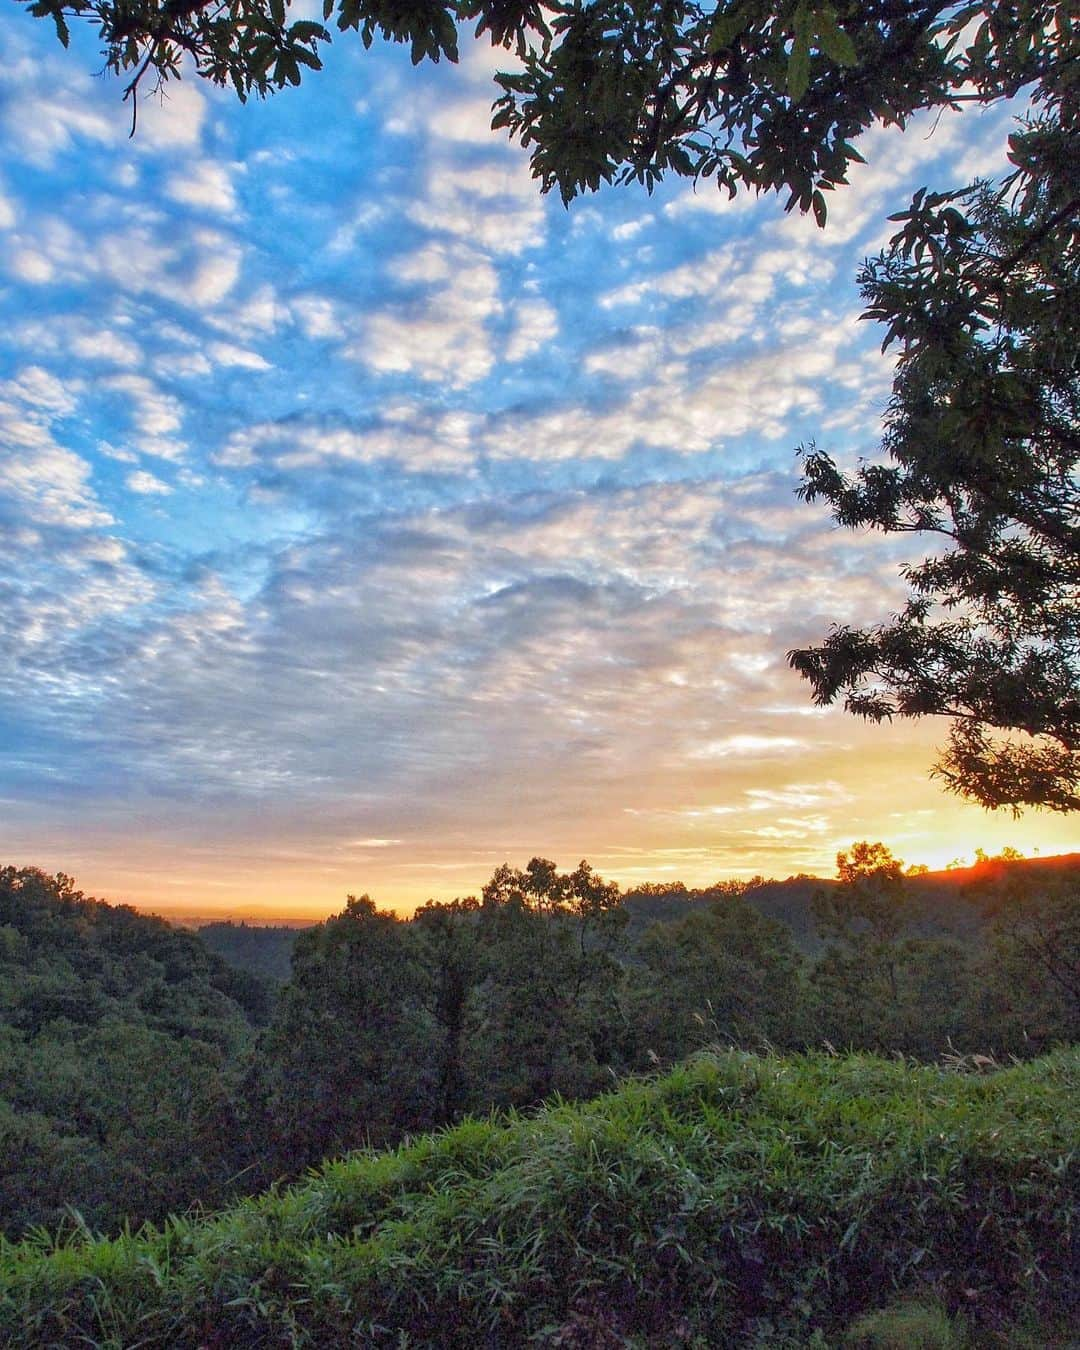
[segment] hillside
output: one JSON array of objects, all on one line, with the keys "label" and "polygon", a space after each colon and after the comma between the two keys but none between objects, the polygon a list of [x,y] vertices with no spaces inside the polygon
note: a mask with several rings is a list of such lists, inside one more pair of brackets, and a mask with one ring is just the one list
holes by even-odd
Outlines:
[{"label": "hillside", "polygon": [[[987,862],[967,867],[928,873],[911,878],[912,893],[921,912],[916,928],[920,936],[949,936],[967,940],[984,926],[990,914],[988,899],[1008,881],[1034,884],[1049,873],[1080,875],[1080,852],[1054,857]],[[286,926],[243,922],[219,921],[199,925],[196,931],[209,948],[235,968],[282,985],[289,981],[292,954],[299,936],[309,925]],[[786,924],[797,947],[804,955],[817,956],[822,946],[811,911],[814,893],[836,886],[833,880],[798,874],[783,880],[769,879],[751,885],[742,896],[761,916]],[[623,902],[628,917],[627,944],[630,948],[653,922],[677,922],[726,898],[722,887],[690,889],[674,882],[670,888],[659,885],[627,891]]]},{"label": "hillside", "polygon": [[240,1165],[233,1135],[238,1064],[268,1006],[267,990],[255,978],[228,966],[193,935],[125,906],[112,906],[83,895],[67,876],[50,877],[35,868],[2,867],[0,871],[0,1229],[15,1234],[34,1224],[59,1225],[73,1206],[94,1226],[118,1226],[124,1215],[162,1217],[199,1195],[218,1204],[234,1192],[230,1182]]},{"label": "hillside", "polygon": [[[1075,1122],[1080,1112],[1080,1054],[1072,1050],[985,1075],[864,1057],[763,1058],[734,1053],[698,1059],[655,1081],[634,1080],[587,1105],[556,1105],[531,1118],[467,1122],[390,1152],[327,1163],[307,1183],[252,1199],[209,1220],[179,1219],[136,1236],[7,1246],[0,1251],[0,1339],[12,1346],[176,1347],[383,1346],[836,1346],[857,1317],[905,1296],[938,1306],[894,1315],[938,1326],[947,1308],[953,1320],[937,1339],[875,1340],[871,1332],[851,1344],[961,1345],[965,1325],[978,1345],[1067,1345],[1063,1327],[1077,1311]],[[1037,1320],[1036,1339],[1026,1341],[1009,1329],[1024,1318]]]},{"label": "hillside", "polygon": [[[1050,857],[1008,860],[993,859],[971,866],[924,873],[909,878],[914,915],[912,930],[920,936],[970,939],[993,917],[998,896],[1007,886],[1037,887],[1048,877],[1080,876],[1080,852]],[[806,955],[816,956],[823,946],[815,928],[812,905],[815,893],[836,887],[836,880],[800,875],[781,880],[763,880],[742,892],[746,902],[762,916],[786,924],[798,949]],[[676,921],[725,899],[722,888],[691,890],[677,885],[668,890],[657,887],[628,892],[624,902],[630,917],[631,933],[637,935],[651,923]]]},{"label": "hillside", "polygon": [[196,930],[199,937],[208,947],[235,969],[247,971],[276,985],[287,983],[290,979],[292,956],[298,936],[307,926],[264,925],[230,921],[217,921],[201,925]]}]

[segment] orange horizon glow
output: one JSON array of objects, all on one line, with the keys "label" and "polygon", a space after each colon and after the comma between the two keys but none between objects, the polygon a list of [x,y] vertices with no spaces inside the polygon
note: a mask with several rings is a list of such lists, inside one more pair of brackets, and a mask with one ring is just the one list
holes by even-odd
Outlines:
[{"label": "orange horizon glow", "polygon": [[489,861],[481,861],[474,850],[459,860],[433,846],[416,845],[414,855],[385,860],[368,856],[359,866],[335,861],[314,862],[300,853],[286,859],[278,849],[261,858],[256,850],[228,861],[219,856],[221,875],[206,875],[198,858],[175,853],[168,864],[159,864],[156,852],[138,863],[130,850],[122,863],[84,846],[65,854],[50,849],[35,856],[6,856],[5,861],[68,873],[85,893],[184,925],[230,920],[258,925],[300,926],[319,922],[343,909],[347,895],[368,893],[380,908],[405,917],[429,899],[441,901],[478,893],[500,862],[522,867],[533,855],[552,857],[563,871],[583,859],[626,891],[646,882],[683,882],[689,889],[759,875],[779,881],[797,873],[834,877],[836,853],[860,839],[882,840],[906,866],[925,865],[931,872],[974,863],[976,848],[993,855],[1010,846],[1028,858],[1048,858],[1080,852],[1080,842],[1068,817],[1031,816],[1015,820],[1006,813],[964,820],[965,832],[948,833],[964,817],[976,815],[975,808],[945,799],[933,816],[936,828],[920,813],[886,831],[859,827],[799,853],[758,850],[744,860],[701,857],[702,850],[660,847],[627,859],[625,846],[589,848],[578,839],[526,844],[517,839],[482,851]]},{"label": "orange horizon glow", "polygon": [[992,855],[1009,846],[1031,858],[1080,852],[1076,816],[1044,812],[989,812],[946,793],[929,775],[943,729],[937,721],[871,726],[837,709],[809,709],[795,676],[783,671],[776,683],[791,709],[765,734],[740,729],[737,711],[726,714],[730,735],[717,741],[672,740],[679,724],[643,713],[609,742],[610,762],[544,762],[541,745],[534,760],[487,760],[481,773],[464,763],[453,778],[367,801],[306,803],[301,794],[210,809],[198,800],[147,798],[71,822],[61,802],[50,819],[10,803],[0,819],[0,861],[66,872],[86,894],[185,924],[225,919],[265,924],[310,924],[342,911],[348,894],[368,894],[380,908],[407,915],[424,902],[477,894],[500,863],[523,867],[533,856],[549,857],[564,871],[585,858],[599,874],[627,889],[644,882],[681,882],[692,888],[757,874],[779,879],[798,873],[832,877],[837,853],[860,840],[883,841],[903,863],[940,870],[956,859],[974,860],[976,847]]}]

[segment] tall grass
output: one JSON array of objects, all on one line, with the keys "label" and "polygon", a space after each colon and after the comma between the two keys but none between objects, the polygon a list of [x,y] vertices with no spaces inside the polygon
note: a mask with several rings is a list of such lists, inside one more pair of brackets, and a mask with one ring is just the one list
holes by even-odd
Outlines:
[{"label": "tall grass", "polygon": [[1076,1310],[1077,1123],[1080,1118],[1080,1051],[1062,1052],[1029,1064],[980,1075],[857,1057],[758,1057],[734,1053],[700,1058],[660,1079],[633,1081],[588,1105],[553,1105],[533,1118],[471,1121],[389,1152],[330,1161],[305,1183],[252,1199],[214,1218],[186,1217],[108,1241],[77,1232],[0,1247],[0,1340],[11,1345],[126,1347],[428,1346],[829,1345],[860,1315],[904,1296],[927,1296],[989,1337],[1018,1318],[1048,1311],[1066,1322]]}]

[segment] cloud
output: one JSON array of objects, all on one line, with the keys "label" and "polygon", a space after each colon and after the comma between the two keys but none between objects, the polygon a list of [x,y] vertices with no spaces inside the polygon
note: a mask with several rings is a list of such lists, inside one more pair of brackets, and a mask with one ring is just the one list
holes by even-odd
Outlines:
[{"label": "cloud", "polygon": [[306,337],[316,340],[331,339],[339,340],[345,337],[346,329],[334,302],[330,297],[314,294],[309,294],[296,297],[290,302],[290,312]]},{"label": "cloud", "polygon": [[447,102],[431,112],[427,120],[427,128],[432,135],[452,141],[486,145],[490,145],[495,137],[491,129],[493,90],[490,96],[477,96]]},{"label": "cloud", "polygon": [[270,363],[259,354],[227,342],[211,342],[208,348],[209,353],[215,362],[220,365],[258,371],[271,369]]},{"label": "cloud", "polygon": [[106,377],[99,384],[103,390],[122,396],[138,439],[137,450],[172,461],[181,458],[186,448],[183,442],[172,439],[172,434],[182,428],[183,410],[180,401],[174,396],[164,392],[154,381],[145,376],[131,373]]},{"label": "cloud", "polygon": [[15,205],[0,185],[0,230],[11,230],[15,228],[17,221],[17,215]]},{"label": "cloud", "polygon": [[434,243],[395,263],[393,270],[401,281],[421,284],[423,289],[415,299],[401,301],[360,322],[360,336],[344,349],[347,355],[380,372],[408,372],[428,381],[442,380],[452,387],[462,387],[485,377],[494,366],[495,355],[486,323],[501,310],[498,275],[491,263],[471,250]]},{"label": "cloud", "polygon": [[140,495],[170,495],[173,490],[170,485],[147,471],[138,470],[127,474],[125,480],[128,489]]},{"label": "cloud", "polygon": [[33,365],[22,368],[13,380],[0,385],[0,395],[20,402],[36,410],[40,410],[53,416],[67,416],[74,412],[78,404],[79,383],[72,385],[40,366]]},{"label": "cloud", "polygon": [[[0,348],[0,718],[22,738],[3,763],[27,822],[58,821],[52,855],[106,827],[128,837],[133,800],[161,832],[161,856],[306,893],[325,869],[340,894],[386,876],[472,887],[501,856],[588,856],[624,874],[696,868],[698,880],[762,867],[813,865],[872,825],[885,771],[891,812],[932,795],[923,778],[935,727],[872,729],[809,702],[784,653],[819,639],[832,621],[875,622],[899,604],[907,545],[834,531],[825,510],[795,500],[794,445],[816,435],[845,463],[875,449],[893,367],[858,314],[854,277],[861,252],[913,185],[993,161],[1001,125],[967,119],[932,137],[866,138],[871,167],[835,198],[829,231],[784,216],[778,204],[664,183],[653,196],[614,188],[566,211],[540,196],[522,148],[487,130],[492,71],[510,58],[468,43],[460,67],[407,71],[393,52],[362,52],[365,110],[357,116],[354,59],[266,109],[239,110],[227,95],[185,78],[162,108],[146,101],[134,143],[115,86],[86,76],[95,53],[54,54],[46,25],[25,24],[14,39],[0,168],[6,317]],[[378,114],[404,106],[402,136],[384,137]]]},{"label": "cloud", "polygon": [[450,235],[495,255],[519,253],[542,242],[545,209],[523,159],[500,153],[472,166],[434,158],[424,181],[422,195],[407,208],[408,217],[436,234]]},{"label": "cloud", "polygon": [[41,285],[107,288],[109,292],[141,300],[157,300],[189,310],[202,311],[221,305],[239,282],[243,252],[234,239],[209,227],[165,234],[155,225],[138,223],[116,229],[76,232],[67,219],[53,213],[36,216],[33,246],[16,243],[9,265],[19,279]]},{"label": "cloud", "polygon": [[88,362],[109,364],[129,368],[141,363],[142,355],[138,342],[113,330],[102,328],[92,328],[88,326],[81,331],[71,331],[69,345],[72,355]]},{"label": "cloud", "polygon": [[[112,145],[121,140],[120,117],[113,120],[89,77],[81,73],[69,58],[50,55],[41,60],[23,47],[23,52],[7,62],[5,69],[6,98],[0,108],[0,123],[4,128],[6,141],[16,158],[47,168],[60,156],[83,144]],[[32,116],[25,116],[26,109],[32,109]]]},{"label": "cloud", "polygon": [[192,149],[200,144],[207,112],[207,98],[189,70],[186,78],[169,81],[158,94],[150,93],[139,102],[137,145],[141,151],[172,153],[176,148]]},{"label": "cloud", "polygon": [[56,444],[45,427],[29,418],[24,419],[8,404],[0,401],[0,428],[13,453],[0,464],[0,490],[10,507],[17,507],[24,521],[80,528],[112,524],[112,516],[100,506],[90,484],[91,468],[86,460]]},{"label": "cloud", "polygon": [[[371,524],[365,536],[344,541],[328,534],[282,551],[251,603],[240,604],[211,577],[189,607],[146,625],[129,658],[117,668],[125,730],[117,729],[146,773],[189,774],[239,790],[244,764],[260,766],[243,790],[303,792],[322,782],[345,787],[359,775],[374,783],[436,783],[458,763],[489,762],[489,745],[499,743],[509,765],[527,756],[547,774],[566,755],[594,786],[611,773],[639,779],[636,763],[688,785],[726,762],[783,759],[782,751],[808,753],[806,738],[743,731],[748,716],[791,683],[774,631],[802,612],[799,599],[776,581],[787,565],[764,548],[736,588],[747,596],[775,586],[777,611],[767,619],[732,602],[735,575],[712,558],[724,494],[716,485],[562,496],[499,509],[454,510]],[[650,717],[642,723],[631,712],[645,698]],[[155,738],[170,727],[167,746]],[[733,730],[715,734],[731,718]]]},{"label": "cloud", "polygon": [[[242,337],[248,340],[255,340],[273,333],[285,316],[285,308],[280,301],[273,285],[264,281],[244,296],[205,315],[205,320],[209,325],[234,337]],[[233,253],[229,259],[234,281],[241,271],[241,261],[239,253]]]},{"label": "cloud", "polygon": [[514,325],[503,353],[505,360],[513,362],[519,361],[543,347],[558,334],[558,318],[555,309],[542,300],[518,302],[513,311]]},{"label": "cloud", "polygon": [[171,175],[167,180],[164,189],[166,196],[179,203],[209,212],[230,215],[235,212],[237,204],[235,192],[228,168],[223,164],[209,160],[200,160],[188,166],[184,171]]},{"label": "cloud", "polygon": [[55,270],[49,259],[42,253],[30,247],[15,247],[9,255],[8,266],[9,273],[16,279],[35,285],[50,283],[54,278]]},{"label": "cloud", "polygon": [[313,468],[332,470],[334,466],[391,463],[410,473],[441,472],[469,469],[472,462],[469,421],[450,416],[425,420],[416,409],[385,407],[380,414],[360,423],[322,416],[292,416],[277,422],[257,423],[233,434],[213,460],[220,467],[236,469],[264,466],[279,474],[308,475]]},{"label": "cloud", "polygon": [[558,462],[586,457],[621,460],[636,447],[653,448],[685,456],[703,453],[751,436],[766,444],[787,435],[791,417],[823,413],[830,384],[844,368],[844,347],[861,337],[853,326],[838,322],[811,336],[739,349],[713,363],[691,367],[676,358],[683,335],[678,327],[663,334],[645,329],[630,335],[625,346],[596,350],[586,358],[587,370],[609,374],[630,388],[601,402],[564,404],[530,414],[515,409],[513,415],[491,419],[484,432],[483,451],[496,459],[528,458]]},{"label": "cloud", "polygon": [[717,740],[703,743],[692,752],[694,757],[702,759],[720,759],[732,756],[756,758],[772,755],[788,756],[791,751],[806,747],[807,741],[788,736],[766,736],[758,734],[739,733]]}]

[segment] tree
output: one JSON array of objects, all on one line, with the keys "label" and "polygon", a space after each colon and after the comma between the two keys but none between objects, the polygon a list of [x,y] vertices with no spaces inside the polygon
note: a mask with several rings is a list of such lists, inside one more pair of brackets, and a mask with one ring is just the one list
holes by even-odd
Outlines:
[{"label": "tree", "polygon": [[819,934],[827,945],[827,952],[844,953],[844,958],[866,981],[879,974],[883,977],[892,997],[896,998],[895,946],[907,920],[907,899],[902,862],[894,858],[886,845],[862,841],[853,845],[850,853],[840,852],[837,856],[838,886],[816,892],[812,903]]},{"label": "tree", "polygon": [[583,861],[573,872],[559,873],[552,861],[534,857],[523,871],[501,865],[483,889],[478,932],[487,963],[473,1036],[475,1073],[487,1103],[520,1106],[533,1104],[557,1092],[565,1096],[586,1096],[611,1080],[607,1069],[621,1057],[620,1036],[624,1021],[616,998],[623,971],[614,956],[627,922],[616,883],[606,883]]},{"label": "tree", "polygon": [[344,912],[300,934],[294,950],[292,982],[284,989],[274,1021],[261,1047],[262,1059],[253,1083],[253,1095],[261,1096],[278,1170],[293,1172],[348,1149],[397,1142],[406,1131],[429,1128],[437,1122],[437,1067],[431,1063],[429,1021],[421,1006],[422,974],[406,939],[407,925],[390,913],[378,911],[369,896],[349,897]]},{"label": "tree", "polygon": [[991,917],[988,939],[979,962],[979,976],[972,1015],[995,1050],[1027,1055],[1042,1053],[1054,1044],[1075,1043],[1080,1036],[1080,876],[1075,869],[1056,867],[1035,872],[999,871],[976,883]]},{"label": "tree", "polygon": [[234,1194],[249,1157],[236,1108],[242,1057],[252,1045],[251,1008],[241,1003],[234,975],[196,936],[124,906],[111,906],[82,894],[68,875],[0,866],[0,1153],[6,1161],[0,1184],[0,1231],[15,1234],[34,1224],[57,1225],[72,1207],[94,1228],[115,1231],[125,1222],[158,1221],[197,1202],[219,1206]]},{"label": "tree", "polygon": [[[721,4],[674,0],[323,0],[323,18],[340,32],[355,30],[368,47],[376,37],[410,45],[413,62],[458,58],[458,24],[476,22],[476,35],[517,54],[519,70],[495,77],[501,92],[492,121],[530,148],[532,169],[544,192],[557,187],[565,201],[604,182],[637,180],[650,187],[668,172],[716,181],[723,189],[787,190],[792,204],[826,218],[825,192],[844,182],[849,163],[860,158],[852,140],[873,123],[902,123],[918,109],[956,104],[960,99],[992,100],[1048,78],[1066,62],[1070,31],[1065,8],[1035,0],[971,4],[948,0],[722,0]],[[304,71],[320,69],[320,47],[331,40],[330,28],[308,19],[290,22],[290,0],[235,0],[224,6],[205,0],[23,0],[33,15],[51,20],[66,46],[72,22],[88,21],[99,33],[108,70],[130,76],[125,95],[135,101],[145,75],[158,84],[178,77],[185,61],[201,76],[248,98],[300,83]]]},{"label": "tree", "polygon": [[919,906],[903,866],[884,844],[861,842],[837,856],[837,884],[814,895],[814,915],[825,949],[810,979],[818,1004],[815,1020],[818,1032],[842,1047],[904,1052],[933,1058],[964,1030],[964,1009],[971,982],[966,953],[961,943],[948,938],[916,936],[930,915]]},{"label": "tree", "polygon": [[476,991],[488,972],[489,959],[479,933],[480,902],[474,896],[445,903],[430,901],[416,910],[408,927],[408,938],[425,978],[420,999],[441,1034],[441,1045],[431,1049],[441,1060],[439,1076],[439,1123],[449,1123],[461,1117],[469,1099],[470,1068],[467,1052],[467,1037],[475,1012]]},{"label": "tree", "polygon": [[906,607],[888,623],[861,630],[838,626],[821,646],[789,653],[791,664],[810,682],[818,704],[842,699],[849,710],[872,720],[937,715],[953,719],[947,746],[934,771],[949,788],[989,807],[1033,805],[1067,812],[1080,806],[1080,438],[1080,157],[1075,136],[1053,115],[1031,121],[1009,141],[1014,173],[997,189],[981,183],[960,192],[918,194],[891,245],[861,275],[868,316],[887,324],[885,344],[903,344],[883,439],[891,463],[863,465],[853,476],[841,473],[829,456],[812,447],[806,457],[803,497],[825,499],[843,526],[930,535],[944,547],[903,573],[912,589]]},{"label": "tree", "polygon": [[800,959],[788,926],[757,913],[741,896],[732,895],[676,921],[655,923],[642,936],[635,953],[640,969],[632,1003],[632,1018],[640,1055],[672,1063],[706,1044],[722,1041],[758,1047],[763,1040],[788,1046],[800,1040],[801,990],[799,980]]}]

